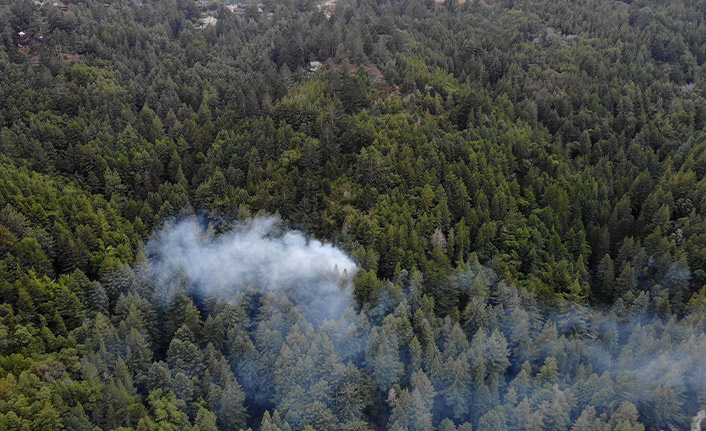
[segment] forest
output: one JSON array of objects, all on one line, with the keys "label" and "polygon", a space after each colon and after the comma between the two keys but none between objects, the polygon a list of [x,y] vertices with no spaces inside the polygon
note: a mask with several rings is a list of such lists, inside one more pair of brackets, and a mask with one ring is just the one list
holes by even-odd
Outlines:
[{"label": "forest", "polygon": [[236,4],[214,0],[0,0],[0,431],[88,431],[682,431],[706,428],[706,242],[706,0],[266,0]]}]

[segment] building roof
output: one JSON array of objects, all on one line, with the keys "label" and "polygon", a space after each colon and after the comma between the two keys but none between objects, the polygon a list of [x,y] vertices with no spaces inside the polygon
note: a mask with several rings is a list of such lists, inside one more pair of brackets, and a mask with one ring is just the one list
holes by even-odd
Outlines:
[{"label": "building roof", "polygon": [[321,66],[322,65],[320,61],[310,61],[309,64],[310,68],[309,69],[310,72],[316,72]]},{"label": "building roof", "polygon": [[200,24],[198,28],[202,29],[207,27],[211,25],[215,25],[218,21],[216,17],[212,16],[208,16],[203,18],[199,20]]}]

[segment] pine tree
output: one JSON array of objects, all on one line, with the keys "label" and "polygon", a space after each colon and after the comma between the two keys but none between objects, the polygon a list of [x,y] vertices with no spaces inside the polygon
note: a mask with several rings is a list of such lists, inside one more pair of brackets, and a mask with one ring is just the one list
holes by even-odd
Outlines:
[{"label": "pine tree", "polygon": [[508,345],[506,340],[501,331],[495,330],[488,339],[485,346],[486,361],[488,374],[491,381],[498,382],[504,377],[506,371],[510,364],[508,357],[509,357]]},{"label": "pine tree", "polygon": [[144,384],[148,392],[153,392],[160,389],[164,394],[171,390],[171,373],[166,363],[162,362],[155,362],[150,365],[144,381]]},{"label": "pine tree", "polygon": [[450,408],[454,418],[461,421],[467,417],[469,408],[468,401],[471,395],[472,374],[468,358],[469,352],[469,344],[463,331],[458,324],[455,324],[446,341],[443,354],[443,363],[440,368],[437,378],[441,386],[440,393],[444,398],[445,404]]},{"label": "pine tree", "polygon": [[278,412],[276,409],[272,416],[266,411],[263,416],[260,431],[290,431],[292,430],[288,423],[282,420]]},{"label": "pine tree", "polygon": [[186,407],[183,401],[177,399],[173,393],[164,394],[161,390],[156,390],[149,394],[147,400],[150,411],[150,416],[156,427],[155,430],[165,430],[186,431],[190,428],[188,417],[183,411]]},{"label": "pine tree", "polygon": [[511,314],[509,318],[510,329],[509,332],[509,342],[511,363],[514,367],[518,367],[530,359],[530,346],[531,348],[529,315],[523,308],[517,307]]},{"label": "pine tree", "polygon": [[108,297],[110,305],[115,303],[121,294],[125,294],[137,286],[137,278],[133,270],[127,265],[120,265],[112,272],[103,276],[101,283]]},{"label": "pine tree", "polygon": [[447,418],[444,418],[439,425],[438,430],[439,431],[457,431],[457,428],[453,421]]},{"label": "pine tree", "polygon": [[172,381],[171,386],[174,393],[178,398],[184,401],[188,404],[193,400],[194,394],[194,386],[192,381],[183,371],[177,371]]},{"label": "pine tree", "polygon": [[57,250],[56,257],[56,267],[59,273],[69,273],[76,269],[79,263],[80,255],[79,248],[73,236],[68,230],[58,223],[55,223],[53,227]]},{"label": "pine tree", "polygon": [[422,371],[416,371],[412,377],[412,390],[402,389],[397,395],[392,388],[388,401],[393,408],[390,418],[389,425],[390,429],[405,429],[409,431],[420,431],[432,429],[432,420],[431,409],[435,395],[435,392],[428,379]]},{"label": "pine tree", "polygon": [[149,345],[142,334],[133,328],[128,335],[125,341],[125,361],[129,369],[134,376],[139,379],[146,377],[152,356],[152,352]]},{"label": "pine tree", "polygon": [[194,421],[194,426],[193,431],[219,431],[216,423],[216,416],[211,412],[202,406],[199,406],[198,412]]},{"label": "pine tree", "polygon": [[231,430],[236,431],[246,426],[246,421],[247,415],[245,405],[244,407],[245,396],[239,384],[236,380],[231,380],[224,385],[224,390],[216,410],[216,414],[218,419],[219,428],[225,430]]},{"label": "pine tree", "polygon": [[626,401],[626,402],[621,403],[617,410],[611,415],[609,422],[610,428],[614,430],[627,431],[644,431],[645,427],[638,422],[638,412],[636,407],[631,403]]},{"label": "pine tree", "polygon": [[66,429],[78,431],[94,431],[94,426],[86,414],[84,408],[80,402],[70,410],[69,416],[65,418],[63,422]]},{"label": "pine tree", "polygon": [[621,296],[624,294],[633,290],[637,287],[637,282],[635,272],[632,267],[630,263],[626,263],[622,270],[615,282],[615,292],[616,296]]},{"label": "pine tree", "polygon": [[366,359],[371,369],[374,382],[381,392],[386,392],[401,377],[404,370],[403,365],[399,358],[398,344],[397,337],[384,327],[381,329],[375,328],[371,331],[369,348],[366,352]]},{"label": "pine tree", "polygon": [[190,377],[199,377],[203,369],[203,360],[202,353],[196,345],[188,341],[183,341],[175,337],[170,344],[167,353],[167,362],[171,370],[176,373],[181,372]]},{"label": "pine tree", "polygon": [[478,428],[481,429],[491,431],[508,431],[507,423],[507,419],[504,412],[503,408],[499,406],[483,415],[480,419],[478,423]]},{"label": "pine tree", "polygon": [[44,405],[32,422],[32,429],[51,431],[61,431],[64,427],[59,413],[53,405],[47,400]]},{"label": "pine tree", "polygon": [[573,425],[570,431],[603,431],[606,425],[601,419],[597,417],[595,408],[592,406],[588,406],[583,410],[581,414]]}]

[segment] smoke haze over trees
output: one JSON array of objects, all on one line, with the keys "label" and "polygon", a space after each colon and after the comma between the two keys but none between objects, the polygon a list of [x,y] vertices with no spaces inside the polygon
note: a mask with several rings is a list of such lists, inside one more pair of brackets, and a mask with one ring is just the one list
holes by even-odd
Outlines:
[{"label": "smoke haze over trees", "polygon": [[0,0],[0,430],[255,431],[687,430],[706,403],[706,35],[705,1],[516,0],[446,1],[292,0],[234,5],[183,0],[70,0],[65,3]]},{"label": "smoke haze over trees", "polygon": [[160,293],[166,302],[171,302],[176,294],[188,294],[200,298],[218,298],[236,302],[243,291],[268,292],[287,291],[290,298],[315,322],[338,316],[347,308],[353,305],[351,281],[357,270],[356,264],[342,252],[329,244],[323,244],[316,240],[309,240],[299,232],[278,232],[278,221],[273,218],[257,218],[236,225],[235,229],[224,235],[209,239],[195,218],[177,221],[156,234],[156,238],[147,244],[154,278],[163,289]]}]

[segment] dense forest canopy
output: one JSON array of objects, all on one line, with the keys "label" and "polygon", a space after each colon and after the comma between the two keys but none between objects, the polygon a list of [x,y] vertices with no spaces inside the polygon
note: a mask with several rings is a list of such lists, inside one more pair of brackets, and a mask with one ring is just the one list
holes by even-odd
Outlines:
[{"label": "dense forest canopy", "polygon": [[234,4],[188,0],[74,0],[62,1],[0,0],[0,430],[271,431],[688,430],[706,401],[706,0],[444,0],[265,1]]}]

